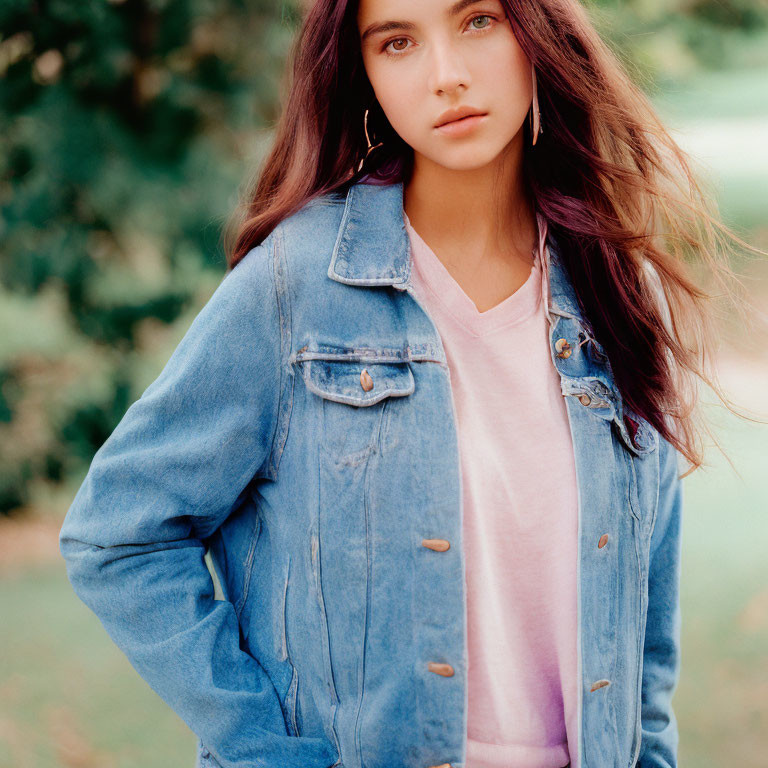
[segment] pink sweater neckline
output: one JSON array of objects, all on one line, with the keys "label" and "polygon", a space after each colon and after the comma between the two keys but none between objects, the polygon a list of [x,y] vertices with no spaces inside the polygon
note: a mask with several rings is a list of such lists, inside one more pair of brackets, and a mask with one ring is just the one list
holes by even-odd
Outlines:
[{"label": "pink sweater neckline", "polygon": [[481,312],[431,248],[413,227],[407,215],[403,209],[403,217],[410,239],[419,249],[421,259],[412,261],[412,268],[417,271],[421,282],[453,318],[474,336],[485,335],[524,321],[539,309],[543,289],[542,262],[546,245],[546,220],[537,213],[538,243],[533,253],[534,259],[529,276],[517,290],[488,310]]}]

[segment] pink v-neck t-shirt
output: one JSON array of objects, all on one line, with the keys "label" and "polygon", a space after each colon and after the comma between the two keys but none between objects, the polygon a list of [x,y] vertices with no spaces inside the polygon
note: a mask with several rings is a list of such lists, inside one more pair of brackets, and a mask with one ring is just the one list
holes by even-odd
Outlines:
[{"label": "pink v-neck t-shirt", "polygon": [[463,538],[466,568],[468,655],[468,736],[466,768],[562,768],[569,763],[578,768],[577,595],[577,484],[570,429],[558,373],[551,362],[546,304],[546,275],[542,275],[546,241],[546,220],[538,216],[539,242],[529,277],[519,289],[491,309],[481,313],[403,213],[413,255],[412,282],[414,293],[433,321],[445,347],[457,417],[463,500]]}]

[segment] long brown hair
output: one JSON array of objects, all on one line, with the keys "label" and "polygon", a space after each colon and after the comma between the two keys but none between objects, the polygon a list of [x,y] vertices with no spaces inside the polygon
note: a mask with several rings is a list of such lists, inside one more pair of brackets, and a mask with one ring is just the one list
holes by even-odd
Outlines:
[{"label": "long brown hair", "polygon": [[[744,288],[728,264],[735,244],[758,253],[721,222],[712,193],[697,179],[688,157],[668,133],[645,94],[633,83],[618,58],[601,39],[578,0],[501,0],[516,38],[536,68],[540,109],[545,130],[533,147],[527,135],[523,169],[536,208],[547,220],[593,333],[606,352],[619,390],[629,407],[652,424],[692,464],[686,475],[703,464],[703,433],[712,436],[699,407],[699,381],[704,381],[733,412],[733,406],[717,379],[714,356],[718,331],[716,299],[696,283],[693,269],[720,288],[749,326]],[[358,0],[316,0],[307,11],[292,50],[293,72],[270,150],[224,233],[229,268],[233,268],[251,248],[261,243],[277,225],[315,196],[346,190],[353,182],[386,183],[409,180],[414,152],[394,131],[377,103],[363,66],[356,20]],[[367,148],[362,117],[369,108],[369,130],[383,146],[371,153],[359,173],[357,167]]]}]

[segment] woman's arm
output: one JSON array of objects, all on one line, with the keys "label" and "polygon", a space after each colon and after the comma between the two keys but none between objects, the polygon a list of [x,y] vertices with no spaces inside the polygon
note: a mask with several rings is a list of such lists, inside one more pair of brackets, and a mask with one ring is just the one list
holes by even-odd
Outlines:
[{"label": "woman's arm", "polygon": [[681,566],[681,531],[683,498],[682,483],[678,475],[679,452],[667,441],[660,438],[660,486],[658,508],[651,539],[648,591],[648,605],[643,662],[642,697],[642,736],[639,760],[640,768],[677,768],[678,734],[677,722],[671,701],[678,682],[680,670],[680,631],[681,621],[679,601]]},{"label": "woman's arm", "polygon": [[321,739],[289,736],[275,688],[259,661],[240,648],[238,619],[232,602],[214,600],[212,579],[204,560],[205,546],[201,541],[223,523],[243,490],[255,476],[274,478],[275,440],[282,378],[281,319],[273,272],[274,238],[270,236],[229,272],[196,318],[159,376],[134,403],[96,455],[64,521],[59,540],[71,584],[82,601],[96,613],[108,633],[144,679],[190,727],[225,768],[252,768],[281,766],[328,767],[336,757],[332,745]]}]

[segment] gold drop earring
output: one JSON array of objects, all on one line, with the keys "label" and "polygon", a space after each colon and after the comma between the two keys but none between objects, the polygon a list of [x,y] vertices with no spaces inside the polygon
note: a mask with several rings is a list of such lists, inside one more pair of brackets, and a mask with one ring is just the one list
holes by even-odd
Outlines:
[{"label": "gold drop earring", "polygon": [[532,77],[532,89],[533,95],[532,100],[532,104],[530,112],[530,122],[532,138],[532,145],[536,145],[538,137],[543,131],[540,114],[536,73],[535,67],[532,63],[531,67]]},{"label": "gold drop earring", "polygon": [[372,150],[384,145],[382,141],[375,145],[372,145],[368,131],[368,119],[369,109],[367,108],[364,114],[364,129],[367,145],[367,150],[365,156],[361,159],[357,169],[358,174],[362,168],[365,161]]}]

